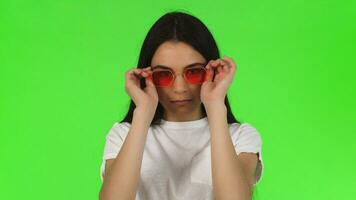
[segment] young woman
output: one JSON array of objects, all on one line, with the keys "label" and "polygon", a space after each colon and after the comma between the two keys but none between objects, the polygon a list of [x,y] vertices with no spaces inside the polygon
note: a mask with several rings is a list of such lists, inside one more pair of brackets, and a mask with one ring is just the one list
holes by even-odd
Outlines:
[{"label": "young woman", "polygon": [[239,123],[232,114],[226,94],[236,72],[236,65],[233,59],[226,56],[220,58],[218,49],[214,39],[206,26],[197,18],[187,13],[175,11],[163,15],[150,29],[144,41],[140,54],[137,68],[129,69],[125,75],[125,90],[132,99],[128,113],[122,121],[114,123],[106,138],[103,160],[100,173],[103,183],[100,193],[100,199],[173,200],[207,200],[213,199],[224,200],[228,199],[241,200],[251,199],[253,188],[262,175],[261,138],[257,130],[249,123]]}]

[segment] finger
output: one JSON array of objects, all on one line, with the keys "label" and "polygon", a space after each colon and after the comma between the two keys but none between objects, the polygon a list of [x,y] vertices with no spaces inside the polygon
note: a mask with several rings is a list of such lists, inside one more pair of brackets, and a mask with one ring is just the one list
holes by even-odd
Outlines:
[{"label": "finger", "polygon": [[212,66],[216,68],[218,72],[222,72],[223,70],[223,66],[224,68],[225,63],[223,63],[221,59],[219,59],[215,60],[212,64]]},{"label": "finger", "polygon": [[150,67],[146,67],[146,68],[141,69],[144,71],[150,71]]},{"label": "finger", "polygon": [[149,67],[141,68],[142,69],[141,74],[142,77],[146,79],[145,80],[146,86],[154,86],[151,75],[152,73],[153,72],[149,70],[151,70],[151,66],[147,66]]},{"label": "finger", "polygon": [[153,72],[150,68],[149,66],[148,68],[144,68],[143,71],[144,72],[147,74],[152,74]]},{"label": "finger", "polygon": [[141,72],[142,77],[147,77],[148,76],[148,72],[144,71]]},{"label": "finger", "polygon": [[227,72],[231,71],[230,70],[230,65],[226,60],[222,59],[221,58],[220,62],[222,66],[222,71]]},{"label": "finger", "polygon": [[213,69],[212,68],[212,64],[211,66],[212,63],[212,60],[210,60],[206,65],[206,69],[209,70]]},{"label": "finger", "polygon": [[128,74],[135,74],[139,73],[139,70],[141,69],[135,68],[134,69],[130,69],[128,72]]},{"label": "finger", "polygon": [[217,70],[219,73],[222,72],[223,68],[223,66],[219,65],[218,67],[217,65]]},{"label": "finger", "polygon": [[236,69],[236,65],[233,59],[225,55],[224,54],[224,58],[226,61],[227,62],[230,64],[232,70],[235,71]]},{"label": "finger", "polygon": [[135,84],[136,82],[136,84],[140,82],[138,82],[142,77],[142,76],[138,74],[137,74],[133,71],[129,73],[128,74],[126,77],[127,80],[134,81]]},{"label": "finger", "polygon": [[131,72],[131,74],[139,75],[141,72],[141,70],[139,69],[133,69]]},{"label": "finger", "polygon": [[138,68],[134,70],[134,73],[141,78],[144,77],[143,74],[145,72],[142,68]]},{"label": "finger", "polygon": [[138,79],[139,75],[137,74],[139,74],[137,70],[138,69],[131,69],[129,70],[128,70],[126,74],[127,76],[126,77],[130,78],[137,77]]},{"label": "finger", "polygon": [[214,69],[212,68],[211,63],[214,61],[210,60],[207,64],[206,69],[207,69],[207,73],[205,79],[205,81],[211,82],[213,78],[214,73]]},{"label": "finger", "polygon": [[152,81],[151,77],[149,77],[145,78],[145,80],[146,86],[150,87],[154,87],[154,85]]},{"label": "finger", "polygon": [[218,66],[219,62],[219,59],[215,60],[213,60],[211,64],[213,67],[218,67],[219,65]]}]

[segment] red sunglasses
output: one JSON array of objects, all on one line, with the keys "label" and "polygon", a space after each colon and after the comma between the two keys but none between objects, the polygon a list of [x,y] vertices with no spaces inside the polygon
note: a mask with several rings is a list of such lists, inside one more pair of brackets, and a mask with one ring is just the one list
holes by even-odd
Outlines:
[{"label": "red sunglasses", "polygon": [[[201,84],[206,81],[207,75],[207,70],[203,65],[200,65],[189,68],[185,68],[183,72],[183,77],[186,81],[187,82],[191,84]],[[161,70],[161,69],[152,72],[151,77],[150,77],[156,87],[167,87],[171,86],[175,79],[177,75],[172,72],[171,70],[165,69]]]}]

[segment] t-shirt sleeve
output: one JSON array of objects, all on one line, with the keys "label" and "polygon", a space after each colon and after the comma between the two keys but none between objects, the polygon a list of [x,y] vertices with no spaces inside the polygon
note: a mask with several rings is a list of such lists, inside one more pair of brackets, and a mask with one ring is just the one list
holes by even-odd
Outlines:
[{"label": "t-shirt sleeve", "polygon": [[255,175],[254,185],[256,185],[260,180],[263,174],[263,170],[262,149],[262,139],[257,129],[252,126],[251,124],[247,123],[237,124],[239,123],[233,123],[231,127],[230,127],[232,135],[232,139],[235,150],[238,156],[241,152],[248,152],[257,153],[258,159]]},{"label": "t-shirt sleeve", "polygon": [[102,162],[100,169],[100,177],[103,182],[103,178],[105,170],[105,163],[107,159],[111,159],[116,158],[116,157],[119,152],[128,133],[129,129],[129,124],[126,122],[121,123],[117,122],[116,121],[109,131],[105,138],[106,138],[103,155]]}]

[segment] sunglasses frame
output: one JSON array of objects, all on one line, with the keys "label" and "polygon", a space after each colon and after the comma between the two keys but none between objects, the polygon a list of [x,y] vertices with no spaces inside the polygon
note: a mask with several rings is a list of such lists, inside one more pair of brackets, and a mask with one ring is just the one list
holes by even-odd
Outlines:
[{"label": "sunglasses frame", "polygon": [[[184,69],[182,73],[183,77],[187,84],[188,83],[194,85],[196,85],[204,83],[206,81],[207,69],[204,67],[207,65],[203,64],[205,65],[197,65],[193,67],[187,68]],[[187,70],[195,69],[197,68],[201,68],[205,71],[205,75],[204,80],[202,83],[194,84],[189,82],[185,74]],[[154,84],[156,88],[157,87],[171,87],[175,80],[178,75],[182,75],[181,74],[177,74],[173,72],[169,69],[160,69],[153,71],[150,77],[153,83],[153,73],[160,71],[167,71],[172,74],[173,77],[169,84],[170,85],[165,86],[161,86]]]}]

